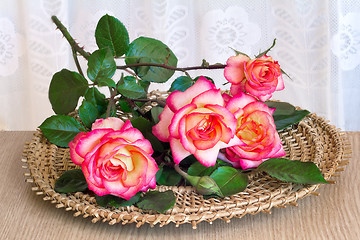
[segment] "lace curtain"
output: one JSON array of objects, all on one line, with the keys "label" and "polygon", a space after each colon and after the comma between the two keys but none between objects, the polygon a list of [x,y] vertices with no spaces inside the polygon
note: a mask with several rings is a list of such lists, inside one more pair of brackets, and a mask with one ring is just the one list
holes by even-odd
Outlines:
[{"label": "lace curtain", "polygon": [[[292,78],[285,77],[285,90],[274,94],[273,99],[280,99],[309,110],[328,119],[330,123],[345,130],[360,130],[360,24],[360,2],[355,0],[327,1],[295,0],[291,1],[273,0],[241,0],[225,1],[204,0],[200,1],[190,0],[102,0],[80,0],[76,1],[62,0],[46,0],[20,1],[1,1],[0,6],[0,130],[35,130],[43,120],[53,114],[47,95],[48,88],[52,75],[63,68],[76,70],[72,60],[71,51],[67,43],[50,19],[51,15],[57,15],[80,45],[90,52],[96,49],[94,30],[99,17],[107,13],[120,19],[128,29],[131,41],[142,35],[159,39],[169,46],[179,59],[178,66],[200,65],[203,58],[212,63],[225,63],[227,58],[234,54],[233,48],[252,56],[272,45],[273,39],[277,39],[276,47],[269,53]],[[214,79],[218,87],[226,88],[222,70],[189,72],[191,76],[206,75]],[[151,88],[165,90],[169,89],[169,84],[160,84]],[[182,74],[177,72],[173,78]],[[83,69],[87,64],[82,61]]]}]

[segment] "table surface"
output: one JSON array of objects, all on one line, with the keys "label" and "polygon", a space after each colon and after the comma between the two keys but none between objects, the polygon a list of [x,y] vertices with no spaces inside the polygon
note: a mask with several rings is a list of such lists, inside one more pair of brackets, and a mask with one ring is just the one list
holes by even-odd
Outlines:
[{"label": "table surface", "polygon": [[285,208],[272,208],[272,214],[261,213],[256,215],[247,215],[240,219],[234,217],[229,224],[218,219],[211,225],[205,221],[197,225],[197,229],[193,230],[191,224],[183,224],[177,229],[173,223],[161,228],[157,225],[152,229],[148,224],[136,229],[135,224],[122,225],[118,224],[111,226],[106,223],[99,222],[94,225],[91,220],[73,216],[73,212],[67,212],[62,209],[57,209],[53,203],[42,201],[42,196],[37,196],[31,189],[32,185],[24,181],[25,169],[22,169],[22,150],[25,142],[31,140],[33,132],[0,132],[0,192],[1,196],[0,207],[0,239],[123,239],[239,239],[337,239],[360,239],[360,176],[359,172],[360,166],[360,132],[346,132],[352,145],[353,155],[349,164],[339,177],[333,178],[337,184],[322,185],[318,190],[319,196],[312,195],[298,201],[298,207],[292,206]]}]

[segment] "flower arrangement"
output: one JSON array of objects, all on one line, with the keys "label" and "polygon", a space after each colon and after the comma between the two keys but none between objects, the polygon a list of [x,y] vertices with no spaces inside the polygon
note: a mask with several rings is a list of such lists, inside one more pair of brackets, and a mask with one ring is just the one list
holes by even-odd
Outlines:
[{"label": "flower arrangement", "polygon": [[[64,69],[54,74],[49,87],[49,99],[56,114],[46,119],[39,127],[44,136],[52,143],[60,147],[69,147],[72,162],[81,168],[64,172],[55,185],[55,190],[60,193],[68,193],[82,191],[89,191],[96,196],[97,203],[104,207],[110,206],[115,207],[135,205],[139,208],[165,212],[175,204],[176,199],[171,190],[163,192],[151,190],[157,185],[191,185],[206,198],[215,197],[221,198],[235,194],[244,190],[248,183],[248,175],[258,172],[263,172],[282,181],[304,184],[327,183],[320,171],[314,163],[284,159],[285,153],[278,131],[298,123],[310,112],[303,110],[299,110],[287,103],[269,100],[274,92],[284,89],[283,72],[278,62],[267,54],[275,45],[275,40],[270,48],[251,59],[248,55],[234,49],[234,56],[230,56],[226,64],[210,64],[204,60],[201,66],[181,68],[177,66],[177,59],[173,52],[163,43],[156,39],[140,37],[130,42],[126,27],[115,17],[105,15],[98,22],[95,33],[96,42],[99,49],[90,54],[78,45],[55,15],[52,19],[70,44],[78,72]],[[188,72],[195,69],[223,69],[225,79],[231,84],[229,91],[221,91],[210,78],[204,76],[192,77]],[[170,79],[175,71],[181,71],[185,74],[173,80],[167,99],[152,98],[148,92],[151,83],[163,83]],[[87,60],[87,71],[85,75],[78,61],[79,54]],[[118,117],[120,111],[131,115],[131,119],[123,120]],[[110,97],[106,97],[98,88],[108,88]],[[115,71],[122,71],[121,77],[117,82],[114,78]],[[115,59],[124,59],[125,65],[117,65]],[[150,103],[152,107],[148,110],[144,106]],[[79,98],[82,102],[78,108]]]}]

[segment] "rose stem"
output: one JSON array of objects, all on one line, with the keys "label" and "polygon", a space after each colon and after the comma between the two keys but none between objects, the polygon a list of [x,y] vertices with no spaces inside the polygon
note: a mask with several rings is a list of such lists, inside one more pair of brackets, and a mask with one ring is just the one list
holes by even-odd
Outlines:
[{"label": "rose stem", "polygon": [[[117,69],[125,69],[133,67],[147,66],[158,67],[176,71],[180,71],[185,72],[190,70],[211,69],[222,69],[226,67],[226,65],[222,64],[205,65],[197,66],[185,67],[181,68],[170,66],[165,64],[149,63],[136,63],[134,64],[130,64],[121,66],[117,66]],[[52,16],[51,18],[54,23],[69,43],[72,48],[86,59],[90,58],[90,53],[86,52],[83,47],[80,47],[73,38],[70,34],[66,28],[56,16]]]}]

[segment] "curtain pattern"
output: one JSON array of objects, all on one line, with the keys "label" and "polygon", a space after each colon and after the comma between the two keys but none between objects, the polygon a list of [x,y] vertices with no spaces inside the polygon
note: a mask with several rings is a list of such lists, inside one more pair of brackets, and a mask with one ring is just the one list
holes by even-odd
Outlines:
[{"label": "curtain pattern", "polygon": [[[232,48],[253,56],[272,45],[273,39],[277,38],[277,44],[270,54],[274,59],[278,60],[282,68],[291,78],[285,77],[285,90],[275,93],[273,99],[279,99],[307,109],[329,120],[333,124],[345,130],[360,130],[360,24],[360,2],[354,0],[328,1],[295,0],[291,1],[271,0],[236,0],[232,1],[194,0],[116,0],[109,1],[81,0],[77,1],[61,0],[20,1],[0,1],[0,130],[35,130],[45,118],[53,114],[47,95],[48,88],[52,75],[63,68],[76,70],[72,60],[70,47],[50,19],[51,15],[57,15],[80,45],[90,52],[96,49],[94,30],[100,17],[107,13],[120,19],[128,29],[131,41],[140,36],[145,36],[159,39],[169,46],[179,59],[178,66],[200,65],[203,58],[212,63],[225,63],[227,58],[234,54]],[[205,75],[213,78],[219,88],[226,88],[222,70],[188,72],[192,76]],[[169,84],[156,84],[151,89],[169,90]],[[81,64],[86,70],[86,62],[82,59]],[[175,73],[173,79],[182,74]]]}]

